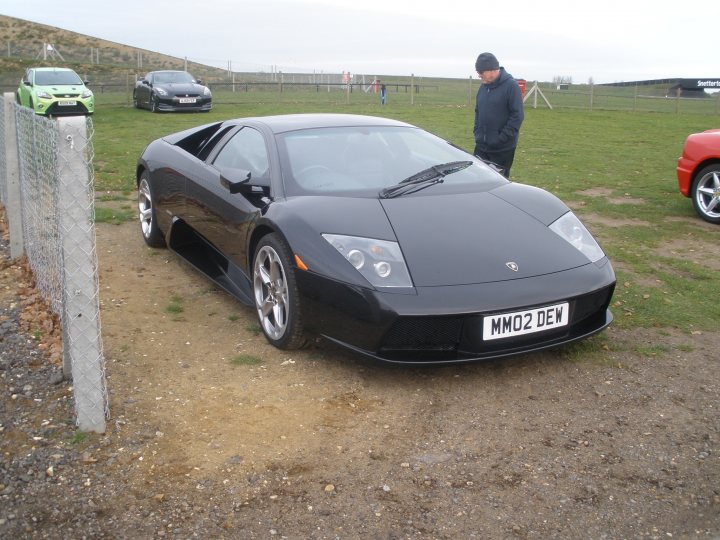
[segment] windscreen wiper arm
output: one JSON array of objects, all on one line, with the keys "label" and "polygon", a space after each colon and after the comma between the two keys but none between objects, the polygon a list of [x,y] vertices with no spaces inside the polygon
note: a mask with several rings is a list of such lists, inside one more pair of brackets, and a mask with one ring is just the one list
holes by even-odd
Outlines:
[{"label": "windscreen wiper arm", "polygon": [[379,192],[380,198],[392,198],[406,194],[415,192],[437,183],[443,183],[444,177],[464,169],[472,165],[473,161],[456,161],[443,164],[435,165],[419,172],[405,179],[393,186],[384,189]]}]

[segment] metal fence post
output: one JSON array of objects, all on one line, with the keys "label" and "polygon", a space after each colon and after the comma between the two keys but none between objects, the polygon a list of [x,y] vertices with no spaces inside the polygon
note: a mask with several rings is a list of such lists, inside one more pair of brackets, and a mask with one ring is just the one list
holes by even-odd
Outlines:
[{"label": "metal fence post", "polygon": [[10,243],[10,259],[18,258],[24,254],[24,249],[22,227],[22,213],[19,177],[19,165],[16,122],[13,107],[16,98],[13,93],[4,93],[3,99],[4,139],[5,184],[3,193],[3,197],[9,229]]},{"label": "metal fence post", "polygon": [[107,398],[100,329],[99,292],[94,223],[94,195],[89,168],[93,157],[87,155],[91,149],[87,133],[87,121],[85,117],[71,117],[58,119],[59,133],[58,149],[59,189],[58,212],[64,285],[63,320],[67,329],[65,333],[70,351],[78,428],[85,431],[104,432],[107,412]]}]

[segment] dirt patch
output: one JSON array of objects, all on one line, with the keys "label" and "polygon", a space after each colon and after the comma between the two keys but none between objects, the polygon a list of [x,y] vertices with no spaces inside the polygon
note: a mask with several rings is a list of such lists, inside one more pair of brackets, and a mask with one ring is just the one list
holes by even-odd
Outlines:
[{"label": "dirt patch", "polygon": [[614,192],[614,190],[607,188],[599,187],[595,187],[589,189],[577,192],[580,195],[592,197],[598,197],[607,198],[611,196]]},{"label": "dirt patch", "polygon": [[[596,187],[577,192],[580,195],[591,197],[603,198],[612,204],[622,205],[623,204],[640,205],[645,204],[644,199],[633,197],[626,193],[623,197],[610,197],[616,192],[613,190],[608,188]],[[575,204],[581,204],[580,202]]]},{"label": "dirt patch", "polygon": [[[695,263],[710,269],[720,271],[720,261],[714,248],[708,247],[708,243],[713,241],[708,239],[708,233],[703,231],[696,233],[689,233],[683,238],[664,243],[655,250],[657,254],[663,257],[678,258],[691,261]],[[708,224],[710,227],[714,227],[714,233],[717,234],[717,225]]]},{"label": "dirt patch", "polygon": [[587,221],[589,224],[607,227],[616,228],[630,226],[650,226],[650,223],[646,221],[637,219],[617,218],[612,218],[594,213],[583,213],[582,216],[583,221]]},{"label": "dirt patch", "polygon": [[[134,222],[117,226],[100,224],[97,230],[103,333],[111,416],[106,434],[74,442],[72,427],[57,421],[61,415],[71,415],[68,383],[61,383],[39,398],[16,399],[34,373],[3,352],[3,436],[0,475],[0,537],[216,538],[692,538],[720,536],[720,414],[720,366],[718,333],[686,334],[667,329],[624,332],[614,326],[597,339],[597,351],[581,354],[571,348],[445,369],[392,368],[365,362],[322,343],[292,354],[271,348],[258,332],[254,313],[224,294],[170,252],[146,248]],[[0,301],[10,318],[15,290],[13,267],[5,267]],[[47,419],[54,428],[36,441],[32,437]]]}]

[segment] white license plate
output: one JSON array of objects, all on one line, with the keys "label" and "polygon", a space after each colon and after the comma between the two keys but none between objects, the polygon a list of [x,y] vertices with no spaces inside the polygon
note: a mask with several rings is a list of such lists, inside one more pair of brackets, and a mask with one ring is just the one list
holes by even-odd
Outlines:
[{"label": "white license plate", "polygon": [[483,340],[486,341],[540,332],[565,326],[569,323],[569,302],[528,310],[483,317]]},{"label": "white license plate", "polygon": [[76,106],[77,104],[76,100],[61,100],[57,102],[59,106]]},{"label": "white license plate", "polygon": [[187,97],[183,98],[179,98],[179,102],[183,104],[187,104],[196,103],[196,98],[190,98]]}]

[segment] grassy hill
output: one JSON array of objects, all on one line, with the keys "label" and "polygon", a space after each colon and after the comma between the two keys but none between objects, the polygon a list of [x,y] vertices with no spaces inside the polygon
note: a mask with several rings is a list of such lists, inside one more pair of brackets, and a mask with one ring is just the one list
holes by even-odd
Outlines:
[{"label": "grassy hill", "polygon": [[[134,82],[135,76],[157,69],[185,69],[185,60],[183,59],[66,30],[60,28],[11,17],[0,14],[0,33],[3,37],[4,50],[0,54],[0,86],[3,91],[10,91],[16,88],[23,73],[29,66],[60,66],[72,68],[82,76],[92,80],[101,80],[106,83],[124,84],[130,76]],[[187,69],[196,76],[208,81],[227,80],[228,76],[226,70],[192,62],[187,62]],[[63,59],[56,56],[43,60],[43,48],[45,43],[51,43]]]}]

